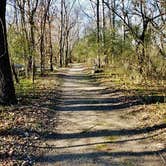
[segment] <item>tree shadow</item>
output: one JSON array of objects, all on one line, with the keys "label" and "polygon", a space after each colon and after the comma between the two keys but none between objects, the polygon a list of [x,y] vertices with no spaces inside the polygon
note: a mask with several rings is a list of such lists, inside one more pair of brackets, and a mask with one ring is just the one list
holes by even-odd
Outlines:
[{"label": "tree shadow", "polygon": [[34,134],[40,136],[40,139],[48,139],[46,140],[53,139],[57,140],[68,139],[72,139],[89,138],[98,137],[115,136],[122,136],[129,135],[127,136],[134,135],[144,134],[156,131],[162,129],[166,129],[166,123],[162,123],[164,124],[155,125],[150,127],[138,128],[129,129],[111,130],[101,130],[91,131],[76,133],[56,133],[42,132],[35,130],[31,129],[27,129],[21,130],[18,128],[16,128],[8,130],[1,131],[1,136],[4,135],[15,135],[24,137],[28,137],[24,134],[27,132],[29,133],[29,136]]},{"label": "tree shadow", "polygon": [[94,77],[93,79],[90,75],[84,74],[80,74],[74,75],[76,74],[71,75],[73,74],[67,74],[65,73],[61,74],[63,73],[58,73],[56,76],[60,78],[65,79],[69,81],[85,81],[92,82],[90,81],[94,82]]},{"label": "tree shadow", "polygon": [[[153,138],[159,136],[159,135],[164,133],[164,131],[160,132],[156,133],[158,134],[153,134],[146,136],[142,136],[137,138],[125,139],[121,140],[109,141],[103,141],[91,143],[80,144],[72,145],[62,146],[64,145],[60,146],[53,145],[49,146],[36,146],[32,145],[32,147],[36,148],[47,149],[53,150],[64,149],[76,148],[92,146],[100,145],[109,144],[120,144],[128,142],[137,141],[145,140],[151,138]],[[21,146],[20,144],[19,146]]]},{"label": "tree shadow", "polygon": [[67,154],[53,155],[49,155],[44,157],[38,158],[37,162],[44,162],[53,163],[55,162],[75,160],[83,158],[92,159],[98,159],[104,157],[114,157],[118,158],[125,157],[135,157],[150,156],[154,156],[159,153],[165,153],[166,151],[165,147],[164,149],[153,151],[146,151],[136,152],[128,151],[112,152],[99,152],[83,153],[71,153]]},{"label": "tree shadow", "polygon": [[[130,96],[108,97],[95,97],[96,90],[100,96],[101,95],[111,94],[115,96],[118,94],[116,93],[128,92],[123,89],[109,89],[87,90],[86,89],[80,90],[74,90],[77,92],[74,94],[68,94],[62,95],[63,91],[63,85],[62,89],[57,91],[50,90],[49,93],[47,89],[43,90],[37,89],[35,93],[31,92],[27,95],[21,96],[25,99],[25,105],[23,101],[21,105],[33,107],[37,103],[33,103],[38,101],[38,107],[43,108],[50,109],[56,113],[62,111],[101,111],[105,112],[110,111],[115,111],[122,110],[126,111],[129,107],[145,104],[150,104],[158,102],[163,103],[165,102],[163,96],[155,96],[151,95],[143,96]],[[156,125],[142,128],[122,129],[118,130],[100,130],[92,131],[77,133],[60,133],[34,130],[29,128],[25,129],[15,128],[8,129],[0,131],[0,135],[3,136],[13,135],[23,137],[27,137],[24,133],[28,132],[30,138],[32,135],[36,135],[40,138],[38,139],[51,140],[76,139],[87,138],[101,137],[112,136],[129,136],[136,135],[145,134],[166,128],[166,124],[160,124]],[[55,161],[60,161],[83,157],[86,158],[95,158],[101,156],[120,156],[118,157],[127,156],[134,156],[139,157],[145,155],[153,155],[156,153],[165,152],[165,149],[158,151],[133,152],[110,152],[112,153],[104,152],[99,152],[79,154],[65,154],[49,156],[44,157],[36,156],[35,158],[39,157],[40,162],[50,161],[49,157]],[[88,75],[75,75],[59,74],[54,75],[72,82],[78,82],[86,80],[86,83],[90,82],[91,86],[95,85],[96,86],[98,85],[92,77]],[[130,140],[126,140],[118,141],[113,142],[109,141],[106,143],[122,143],[126,141],[131,141],[135,139]],[[89,144],[85,145],[70,146],[75,147],[89,146],[93,144]],[[83,91],[87,97],[81,96],[82,91]],[[101,142],[99,143],[94,144],[95,145],[107,142]],[[64,147],[58,147],[61,148],[66,148]],[[33,102],[30,101],[33,99]],[[26,102],[29,100],[30,102]]]},{"label": "tree shadow", "polygon": [[112,136],[116,136],[133,135],[144,134],[158,130],[163,129],[165,129],[166,128],[166,124],[164,123],[165,124],[155,125],[151,127],[142,128],[138,129],[138,128],[133,129],[129,129],[113,130],[99,130],[86,132],[76,133],[68,133],[60,134],[56,133],[48,134],[46,137],[46,139],[69,139],[82,138],[99,137]]},{"label": "tree shadow", "polygon": [[89,93],[87,98],[86,98],[82,97],[80,99],[80,96],[76,94],[63,95],[63,97],[58,98],[55,100],[59,103],[55,108],[55,105],[50,104],[42,104],[43,107],[47,107],[51,109],[55,109],[57,112],[60,111],[104,111],[113,111],[124,110],[131,107],[145,104],[147,105],[159,103],[165,103],[165,97],[163,96],[143,96],[140,98],[139,98],[136,96],[125,96],[105,98],[99,98],[95,97],[88,98],[89,97],[90,97],[90,93]]}]

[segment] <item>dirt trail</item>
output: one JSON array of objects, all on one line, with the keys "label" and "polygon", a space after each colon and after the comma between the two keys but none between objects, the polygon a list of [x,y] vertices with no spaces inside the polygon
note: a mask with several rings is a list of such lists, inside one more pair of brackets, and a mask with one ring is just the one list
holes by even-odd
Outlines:
[{"label": "dirt trail", "polygon": [[153,128],[145,129],[137,129],[138,119],[134,119],[124,118],[126,110],[130,109],[128,104],[124,104],[120,99],[122,92],[107,93],[106,88],[99,86],[92,77],[88,76],[84,70],[85,68],[79,64],[74,64],[68,72],[62,75],[64,82],[61,86],[62,93],[59,104],[56,109],[58,116],[58,126],[54,134],[47,138],[47,142],[51,147],[50,152],[42,158],[39,165],[58,166],[76,166],[80,165],[87,166],[136,166],[165,166],[160,155],[164,150],[164,145],[159,143],[158,144],[154,143],[150,136],[153,135]]}]

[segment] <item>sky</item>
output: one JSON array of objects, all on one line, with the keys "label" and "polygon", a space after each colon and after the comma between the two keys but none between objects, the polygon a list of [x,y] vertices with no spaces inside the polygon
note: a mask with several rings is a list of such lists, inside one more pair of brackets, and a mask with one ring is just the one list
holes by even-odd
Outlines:
[{"label": "sky", "polygon": [[[93,9],[92,11],[92,7],[90,1],[91,0],[75,0],[75,6],[79,12],[80,31],[80,34],[85,34],[83,33],[87,30],[84,29],[87,29],[92,28],[92,21],[93,23],[95,19]],[[13,22],[13,15],[14,11],[12,6],[12,2],[8,2],[12,0],[8,0],[6,16],[8,25]],[[56,2],[56,6],[59,8],[60,8],[60,4],[61,0],[52,0]],[[67,4],[69,2],[71,2],[72,5],[72,3],[74,0],[66,0]],[[56,20],[55,21],[56,23]]]},{"label": "sky", "polygon": [[[85,21],[85,22],[89,20],[90,18],[89,16],[93,17],[93,14],[90,2],[89,0],[76,0],[75,6],[76,5],[80,10],[80,15],[81,15],[83,20],[81,21]],[[7,3],[7,10],[6,8],[7,12],[6,13],[8,21],[9,20],[11,20],[13,16],[12,12],[13,13],[12,1],[11,3],[10,0],[8,0]],[[60,4],[60,0],[55,1]],[[67,0],[67,2],[69,1],[73,2],[73,0]]]}]

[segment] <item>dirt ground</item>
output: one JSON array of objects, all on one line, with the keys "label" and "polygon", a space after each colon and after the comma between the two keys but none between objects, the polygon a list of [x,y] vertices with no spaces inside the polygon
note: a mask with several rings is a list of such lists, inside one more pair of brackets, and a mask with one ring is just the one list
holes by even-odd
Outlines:
[{"label": "dirt ground", "polygon": [[140,125],[140,121],[138,117],[129,113],[141,107],[139,101],[135,98],[125,98],[124,92],[116,89],[109,89],[105,86],[99,86],[99,83],[94,78],[87,74],[85,67],[79,64],[75,64],[66,72],[60,73],[60,77],[63,79],[63,84],[61,84],[60,96],[57,100],[56,115],[53,119],[57,122],[57,127],[44,138],[49,149],[49,151],[43,156],[39,158],[35,165],[44,166],[101,166],[165,166],[166,164],[165,160],[166,146],[165,137],[166,139],[166,123],[157,123],[149,126],[143,127]]}]

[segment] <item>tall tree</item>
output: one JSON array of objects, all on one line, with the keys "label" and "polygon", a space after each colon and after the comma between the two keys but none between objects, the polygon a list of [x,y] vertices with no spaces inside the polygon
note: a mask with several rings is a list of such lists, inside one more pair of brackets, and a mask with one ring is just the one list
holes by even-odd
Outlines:
[{"label": "tall tree", "polygon": [[34,1],[32,2],[29,0],[28,0],[27,4],[28,4],[29,21],[30,29],[30,48],[31,56],[30,56],[32,60],[32,65],[31,63],[32,69],[32,80],[34,84],[35,78],[35,54],[34,56],[35,52],[34,54],[35,50],[35,32],[34,34],[35,27],[35,23],[34,19],[37,9],[39,2],[39,0]]},{"label": "tall tree", "polygon": [[[146,52],[147,45],[149,38],[150,33],[149,32],[150,26],[153,26],[155,29],[163,27],[164,23],[160,23],[162,19],[166,14],[165,11],[161,11],[154,6],[156,5],[154,0],[150,3],[148,2],[150,1],[140,1],[134,0],[136,1],[128,1],[128,3],[122,3],[122,8],[120,4],[119,6],[121,7],[117,10],[116,4],[112,3],[115,5],[110,5],[109,3],[105,2],[106,6],[120,19],[133,37],[135,41],[136,47],[136,52],[138,59],[138,66],[140,74],[143,75],[147,74],[147,58],[148,56]],[[137,19],[137,21],[132,21],[133,18]],[[157,26],[159,25],[161,24],[161,26]]]},{"label": "tall tree", "polygon": [[97,37],[98,51],[98,66],[100,69],[101,65],[101,61],[100,52],[100,47],[99,49],[100,45],[100,0],[97,0],[96,6],[96,10],[97,20],[96,19],[97,26]]},{"label": "tall tree", "polygon": [[17,100],[16,99],[14,86],[12,76],[10,63],[9,58],[7,42],[6,27],[5,15],[6,11],[6,0],[1,0],[0,5],[0,41],[0,103],[3,104],[16,104]]},{"label": "tall tree", "polygon": [[60,47],[60,52],[59,50],[60,54],[60,67],[64,66],[63,65],[63,61],[64,51],[64,41],[63,37],[64,33],[64,2],[66,1],[62,0],[61,1],[61,18],[60,33],[60,39],[59,43]]},{"label": "tall tree", "polygon": [[106,20],[105,11],[105,7],[104,0],[102,0],[102,16],[103,20],[102,18],[102,25],[103,23],[102,28],[102,44],[104,51],[103,49],[104,53],[104,57],[106,54],[105,48],[106,40]]},{"label": "tall tree", "polygon": [[49,57],[50,63],[50,71],[53,71],[53,50],[52,35],[52,28],[53,16],[51,12],[49,10],[47,18],[49,33],[48,31],[48,36],[49,40],[48,38],[49,42],[49,55],[50,59]]},{"label": "tall tree", "polygon": [[42,1],[40,2],[41,12],[41,16],[40,20],[41,18],[40,25],[40,34],[41,32],[40,37],[40,61],[41,75],[45,74],[44,73],[45,67],[45,53],[44,51],[45,43],[44,39],[46,28],[47,17],[49,10],[51,2],[51,0],[46,0],[48,1]]},{"label": "tall tree", "polygon": [[[27,26],[26,13],[27,15],[26,10],[26,1],[24,0],[16,0],[16,9],[14,10],[18,10],[20,11],[20,23],[21,27],[20,28],[20,32],[18,28],[17,29],[24,38],[26,39],[24,44],[22,45],[23,49],[24,60],[25,70],[26,77],[28,77],[30,73],[29,73],[31,69],[32,60],[30,44],[29,26]],[[17,19],[19,18],[16,18],[17,22],[19,22]],[[17,25],[18,27],[18,24]]]}]

